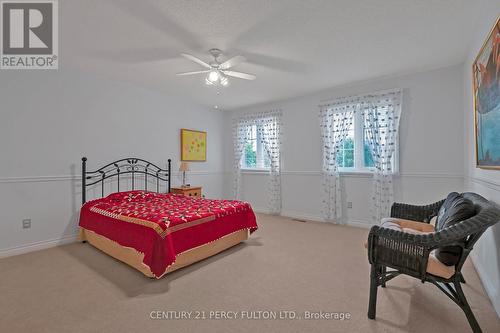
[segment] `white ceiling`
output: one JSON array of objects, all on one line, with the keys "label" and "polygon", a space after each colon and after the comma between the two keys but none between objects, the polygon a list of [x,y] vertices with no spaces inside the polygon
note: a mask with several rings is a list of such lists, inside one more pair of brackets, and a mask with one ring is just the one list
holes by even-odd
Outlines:
[{"label": "white ceiling", "polygon": [[[424,70],[457,64],[464,60],[472,31],[477,19],[474,8],[478,2],[467,0],[205,0],[70,0],[60,1],[61,68],[67,66],[112,77],[193,101],[208,107],[219,105],[221,109],[230,109],[282,99],[357,81]],[[227,57],[242,54],[249,60],[233,69],[256,74],[256,81],[231,79],[229,87],[219,90],[205,85],[203,76],[177,77],[174,73],[201,69],[198,65],[180,57],[180,52],[190,53],[209,62],[208,48],[221,48]]]}]

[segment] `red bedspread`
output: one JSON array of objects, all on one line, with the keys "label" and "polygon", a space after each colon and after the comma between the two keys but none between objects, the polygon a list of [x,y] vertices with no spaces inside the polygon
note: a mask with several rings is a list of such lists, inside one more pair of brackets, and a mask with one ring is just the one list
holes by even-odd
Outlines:
[{"label": "red bedspread", "polygon": [[185,251],[214,241],[228,234],[244,229],[249,229],[251,233],[257,229],[256,219],[252,209],[248,203],[234,200],[212,200],[173,194],[163,194],[141,191],[130,191],[114,193],[104,198],[95,200],[85,203],[81,210],[79,225],[84,228],[114,241],[123,246],[131,247],[144,254],[144,262],[156,277],[160,277],[166,272],[167,268],[175,262],[176,256]]}]

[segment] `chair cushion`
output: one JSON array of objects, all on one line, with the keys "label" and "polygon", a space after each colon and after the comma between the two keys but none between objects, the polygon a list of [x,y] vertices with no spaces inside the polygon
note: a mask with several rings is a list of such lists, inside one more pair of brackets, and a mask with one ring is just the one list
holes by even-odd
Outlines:
[{"label": "chair cushion", "polygon": [[[475,215],[475,208],[473,204],[470,200],[455,192],[449,194],[439,211],[436,226],[437,231],[441,230],[463,221]],[[461,253],[461,247],[457,246],[445,246],[436,250],[436,258],[445,264],[449,266],[457,264]]]},{"label": "chair cushion", "polygon": [[426,272],[430,274],[448,279],[454,275],[455,271],[455,267],[453,266],[449,266],[444,264],[436,257],[436,253],[437,249],[432,251],[431,252],[429,256]]},{"label": "chair cushion", "polygon": [[401,226],[395,221],[398,219],[392,219],[394,218],[389,219],[389,218],[387,219],[382,219],[381,224],[382,227],[396,230],[400,231],[401,230]]},{"label": "chair cushion", "polygon": [[407,229],[411,229],[416,230],[422,232],[434,232],[434,226],[430,225],[429,223],[410,220],[398,218],[394,218],[390,217],[392,218],[383,218],[381,221],[381,226],[386,227],[386,228],[394,224],[396,225],[396,229],[398,229],[398,230],[402,228]]}]

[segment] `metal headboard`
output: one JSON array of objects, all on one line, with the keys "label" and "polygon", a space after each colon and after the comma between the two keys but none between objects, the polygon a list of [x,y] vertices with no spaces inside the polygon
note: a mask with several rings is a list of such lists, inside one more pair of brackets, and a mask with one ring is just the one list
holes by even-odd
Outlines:
[{"label": "metal headboard", "polygon": [[168,158],[167,169],[163,169],[152,163],[142,159],[136,158],[125,158],[108,164],[94,171],[87,171],[86,164],[88,158],[84,157],[82,159],[82,206],[86,201],[86,192],[88,187],[101,183],[101,196],[104,197],[104,180],[116,177],[117,179],[118,192],[120,192],[120,176],[127,175],[131,175],[131,186],[132,190],[135,190],[136,174],[140,174],[144,175],[144,190],[148,190],[148,176],[149,176],[156,180],[156,192],[160,192],[160,181],[166,182],[167,193],[170,193],[171,189],[171,159]]}]

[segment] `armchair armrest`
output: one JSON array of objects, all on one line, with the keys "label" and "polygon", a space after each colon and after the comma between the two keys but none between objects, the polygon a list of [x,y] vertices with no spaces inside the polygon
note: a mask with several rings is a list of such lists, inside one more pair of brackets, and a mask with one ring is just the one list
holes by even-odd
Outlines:
[{"label": "armchair armrest", "polygon": [[437,215],[440,208],[445,200],[442,200],[435,203],[427,205],[420,206],[401,203],[394,203],[391,208],[391,217],[411,220],[416,221],[429,223],[432,217]]},{"label": "armchair armrest", "polygon": [[397,230],[375,226],[371,228],[368,238],[368,257],[370,264],[387,266],[398,270],[401,272],[424,280],[426,274],[429,255],[433,249],[449,245],[455,245],[464,247],[462,240],[471,234],[476,232],[481,229],[474,217],[470,219],[437,232],[420,234],[408,233]]}]

